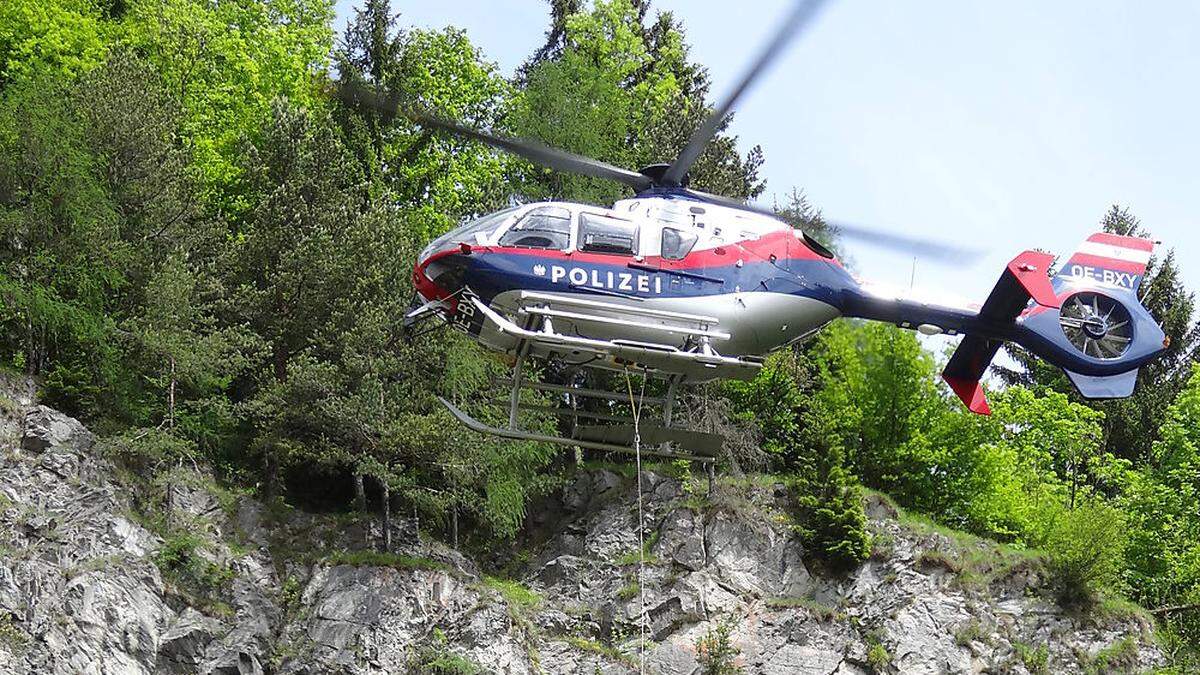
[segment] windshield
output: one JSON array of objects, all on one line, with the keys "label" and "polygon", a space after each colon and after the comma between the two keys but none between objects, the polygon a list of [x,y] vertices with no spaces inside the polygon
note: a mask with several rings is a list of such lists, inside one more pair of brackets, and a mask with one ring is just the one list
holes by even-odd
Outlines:
[{"label": "windshield", "polygon": [[424,259],[438,251],[446,249],[462,242],[473,244],[477,243],[475,235],[479,233],[489,233],[493,231],[518,210],[523,207],[517,206],[480,217],[446,233],[432,241],[421,253],[420,258]]}]

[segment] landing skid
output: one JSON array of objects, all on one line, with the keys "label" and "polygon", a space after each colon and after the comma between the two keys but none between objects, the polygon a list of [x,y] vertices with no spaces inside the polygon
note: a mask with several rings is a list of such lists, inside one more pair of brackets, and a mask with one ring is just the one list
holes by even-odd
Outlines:
[{"label": "landing skid", "polygon": [[[524,440],[590,449],[608,452],[634,453],[638,450],[632,446],[632,427],[611,426],[595,428],[614,430],[597,434],[597,440],[589,440],[583,437],[571,438],[529,432],[517,429],[500,428],[487,425],[475,419],[448,401],[439,397],[441,402],[463,425],[476,432],[514,440]],[[712,463],[716,458],[711,455],[697,455],[652,449],[641,450],[641,455],[672,459],[677,459],[705,463]],[[671,432],[684,432],[685,430],[658,428],[658,433],[644,439],[653,442],[682,440],[682,436],[673,436]],[[598,439],[609,439],[620,442],[607,442]],[[641,429],[643,436],[650,429]]]},{"label": "landing skid", "polygon": [[[685,314],[619,306],[589,299],[557,298],[535,293],[523,293],[519,314],[523,325],[517,325],[471,294],[469,302],[490,328],[516,339],[512,353],[516,356],[509,378],[495,383],[509,394],[504,399],[486,402],[508,411],[507,428],[486,425],[444,399],[440,399],[452,415],[471,430],[503,438],[532,441],[609,452],[633,453],[712,464],[720,453],[724,440],[721,436],[672,426],[672,413],[677,387],[696,369],[707,377],[712,369],[744,377],[760,368],[757,362],[720,356],[708,341],[728,337],[711,326],[716,319]],[[610,359],[607,370],[635,371],[646,377],[657,376],[669,383],[665,397],[632,396],[630,391],[619,392],[526,380],[523,376],[523,365],[538,347],[538,355],[585,351]],[[690,350],[664,343],[605,341],[556,332],[553,320],[597,323],[640,320],[661,322],[642,324],[663,334],[684,335],[692,339]],[[522,410],[558,416],[570,431],[563,436],[518,429],[519,414]],[[635,405],[639,413],[636,419],[612,409],[583,409],[578,404],[583,398]],[[522,403],[521,389],[534,391],[551,400],[546,404]],[[411,314],[432,313],[438,309],[430,303]],[[645,415],[647,408],[656,408],[662,415]]]}]

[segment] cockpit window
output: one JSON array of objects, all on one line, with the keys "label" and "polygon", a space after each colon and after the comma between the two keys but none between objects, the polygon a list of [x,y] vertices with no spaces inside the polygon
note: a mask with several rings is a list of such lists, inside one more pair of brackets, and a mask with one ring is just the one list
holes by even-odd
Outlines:
[{"label": "cockpit window", "polygon": [[480,217],[446,233],[432,241],[422,253],[421,257],[425,258],[431,253],[459,243],[476,244],[476,234],[492,232],[510,216],[521,207],[514,207]]},{"label": "cockpit window", "polygon": [[568,209],[555,206],[544,206],[532,210],[526,214],[500,239],[499,246],[565,250],[569,246],[570,234],[571,214]]},{"label": "cockpit window", "polygon": [[664,259],[673,260],[681,260],[686,257],[696,243],[698,237],[695,233],[673,228],[666,227],[662,229],[661,244],[661,254]]},{"label": "cockpit window", "polygon": [[629,255],[636,255],[638,227],[630,222],[595,214],[584,213],[580,215],[579,250],[587,252]]}]

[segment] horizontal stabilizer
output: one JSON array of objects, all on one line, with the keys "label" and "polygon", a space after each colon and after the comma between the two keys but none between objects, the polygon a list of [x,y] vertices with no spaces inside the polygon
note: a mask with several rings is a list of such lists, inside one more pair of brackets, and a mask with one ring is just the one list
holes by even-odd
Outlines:
[{"label": "horizontal stabilizer", "polygon": [[1124,398],[1129,396],[1133,393],[1137,379],[1138,369],[1135,368],[1124,373],[1110,376],[1088,376],[1064,369],[1070,380],[1083,397],[1090,399]]},{"label": "horizontal stabilizer", "polygon": [[967,335],[962,340],[943,371],[942,377],[971,411],[980,414],[990,414],[990,410],[980,382],[1002,342],[974,335]]}]

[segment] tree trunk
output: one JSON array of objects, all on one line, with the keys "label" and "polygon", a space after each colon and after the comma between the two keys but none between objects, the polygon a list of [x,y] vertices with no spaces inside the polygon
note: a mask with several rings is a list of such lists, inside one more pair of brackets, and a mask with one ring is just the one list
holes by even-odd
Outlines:
[{"label": "tree trunk", "polygon": [[355,508],[359,516],[359,521],[362,526],[363,534],[363,542],[364,546],[371,547],[371,529],[367,509],[364,480],[364,475],[361,470],[355,468],[353,476],[354,476]]},{"label": "tree trunk", "polygon": [[173,355],[170,358],[170,381],[168,393],[168,428],[173,429],[175,425],[175,404],[176,382],[176,361]]},{"label": "tree trunk", "polygon": [[386,481],[381,480],[382,490],[382,519],[383,541],[383,548],[384,552],[390,553],[392,549],[391,506],[392,508],[390,487]]},{"label": "tree trunk", "polygon": [[273,448],[268,447],[265,451],[263,460],[264,482],[264,501],[269,504],[277,498],[279,493],[278,488],[278,477],[279,469],[277,457]]},{"label": "tree trunk", "polygon": [[[264,465],[264,494],[268,502],[274,500],[278,495],[279,466],[275,448],[269,445],[265,448]],[[272,360],[275,379],[279,384],[287,381],[287,373],[288,357],[286,349],[280,344],[273,345]]]},{"label": "tree trunk", "polygon": [[364,482],[364,476],[362,472],[356,469],[354,472],[354,498],[356,511],[360,513],[366,513],[367,508],[366,503],[365,487]]},{"label": "tree trunk", "polygon": [[451,509],[452,544],[455,549],[457,549],[459,545],[459,537],[458,514],[457,506],[455,504]]},{"label": "tree trunk", "polygon": [[30,376],[38,375],[36,345],[35,347],[36,340],[31,316],[27,312],[25,325],[26,339],[26,374]]}]

